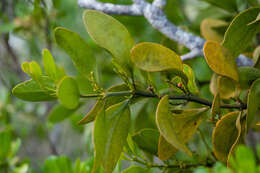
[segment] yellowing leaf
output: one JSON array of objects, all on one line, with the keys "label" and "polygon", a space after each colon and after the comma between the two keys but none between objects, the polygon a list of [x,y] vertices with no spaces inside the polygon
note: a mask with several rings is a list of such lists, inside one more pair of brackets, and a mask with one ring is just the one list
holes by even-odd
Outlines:
[{"label": "yellowing leaf", "polygon": [[247,127],[250,128],[255,120],[257,115],[259,119],[260,100],[260,79],[256,79],[258,80],[254,81],[250,88],[249,95],[248,93],[247,106]]},{"label": "yellowing leaf", "polygon": [[72,59],[75,66],[80,73],[86,77],[89,77],[91,72],[95,66],[96,61],[90,49],[85,41],[80,36],[80,35],[74,32],[64,28],[60,27],[59,27],[54,30],[55,39],[60,48],[62,48],[71,58]]},{"label": "yellowing leaf", "polygon": [[171,158],[169,157],[172,157],[178,150],[165,140],[163,136],[161,134],[159,138],[158,151],[158,156],[160,159],[161,160],[167,160]]},{"label": "yellowing leaf", "polygon": [[211,69],[216,73],[220,75],[228,77],[236,81],[238,81],[238,73],[235,58],[230,54],[228,50],[221,46],[218,42],[212,41],[211,40],[206,42],[203,49],[206,60]]},{"label": "yellowing leaf", "polygon": [[94,173],[101,164],[105,173],[112,173],[115,167],[123,149],[123,147],[126,142],[127,137],[130,124],[130,112],[128,104],[129,101],[125,101],[110,107],[105,111],[101,110],[95,121],[94,128],[94,138],[95,156],[95,160],[94,167],[91,171]]},{"label": "yellowing leaf", "polygon": [[91,10],[86,10],[83,15],[83,18],[86,29],[92,39],[100,46],[108,50],[123,66],[125,63],[129,65],[130,61],[130,51],[134,44],[134,42],[131,37],[127,29],[118,21],[112,17],[99,11]]},{"label": "yellowing leaf", "polygon": [[239,114],[238,110],[237,112],[231,112],[222,117],[217,123],[212,135],[213,151],[218,160],[223,161],[221,162],[226,162],[228,158],[229,153],[238,136],[239,136],[238,131],[236,127],[236,121],[239,115]]},{"label": "yellowing leaf", "polygon": [[62,105],[69,109],[74,109],[78,106],[79,102],[79,96],[80,98],[79,90],[77,84],[77,82],[71,77],[65,76],[60,82],[57,89],[57,95]]},{"label": "yellowing leaf", "polygon": [[156,120],[157,126],[161,134],[166,140],[169,143],[177,149],[182,151],[191,156],[191,152],[185,144],[196,131],[197,128],[203,119],[203,113],[209,109],[207,108],[194,109],[184,110],[179,110],[174,113],[171,113],[169,109],[169,104],[168,97],[166,94],[160,101],[157,107],[156,116]]},{"label": "yellowing leaf", "polygon": [[214,31],[214,27],[223,27],[227,25],[227,22],[226,22],[222,20],[210,18],[207,18],[203,20],[200,26],[201,33],[203,37],[207,40],[212,40],[220,43],[223,40],[224,36],[219,33],[215,30]]},{"label": "yellowing leaf", "polygon": [[236,57],[244,51],[249,45],[252,41],[252,40],[259,31],[260,29],[260,22],[257,22],[253,24],[249,25],[248,24],[256,19],[260,11],[260,7],[254,7],[246,10],[237,15],[232,21],[225,34],[222,46],[229,50],[229,52],[234,56],[232,57]]},{"label": "yellowing leaf", "polygon": [[131,59],[134,64],[139,68],[145,71],[152,72],[154,72],[170,70],[182,71],[183,67],[182,62],[180,56],[168,48],[165,47],[159,44],[153,43],[144,42],[144,43],[137,44],[131,51]]}]

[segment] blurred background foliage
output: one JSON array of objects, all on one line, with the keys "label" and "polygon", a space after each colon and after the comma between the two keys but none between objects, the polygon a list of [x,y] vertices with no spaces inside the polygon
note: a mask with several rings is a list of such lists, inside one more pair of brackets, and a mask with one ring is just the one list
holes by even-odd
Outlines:
[{"label": "blurred background foliage", "polygon": [[[0,106],[0,172],[12,172],[16,173],[31,172],[57,172],[68,173],[73,172],[82,173],[89,172],[93,164],[93,148],[91,140],[91,132],[92,124],[85,126],[78,126],[77,123],[83,116],[93,106],[94,102],[90,101],[77,112],[72,112],[69,118],[63,121],[61,119],[57,122],[52,122],[48,119],[48,115],[56,103],[27,103],[11,96],[11,88],[28,77],[20,70],[20,66],[21,62],[34,60],[41,64],[41,52],[43,48],[49,49],[54,56],[57,63],[65,68],[68,74],[77,76],[77,74],[68,55],[57,47],[53,35],[54,28],[58,26],[62,26],[78,33],[87,41],[91,48],[97,61],[98,70],[103,73],[99,80],[103,88],[107,88],[114,84],[122,82],[111,67],[111,58],[109,54],[94,43],[87,34],[83,26],[82,19],[83,9],[78,8],[76,0],[1,0],[0,5]],[[200,36],[200,25],[203,20],[207,18],[211,18],[220,19],[229,22],[239,12],[253,5],[257,5],[257,1],[251,0],[236,0],[236,9],[234,10],[220,8],[214,4],[209,0],[168,0],[165,9],[164,9],[169,19],[175,24],[184,29],[194,33]],[[128,16],[114,16],[129,30],[136,43],[146,41],[160,43],[172,49],[179,54],[188,53],[188,49],[168,39],[163,35],[157,31],[148,23],[144,17]],[[191,66],[194,71],[200,91],[203,97],[209,99],[213,98],[209,88],[212,72],[203,58],[197,58],[184,62]],[[135,118],[134,122],[145,122],[141,124],[136,123],[134,132],[145,127],[155,128],[154,119],[155,108],[150,103],[149,106],[139,105],[132,111]],[[203,143],[198,139],[199,135],[195,136],[193,140],[198,142],[200,156],[196,156],[192,159],[205,156],[207,152]],[[121,4],[131,4],[131,0],[101,0],[99,1]],[[209,132],[205,134],[206,141],[210,144],[211,136],[210,128],[204,123],[201,128]],[[79,87],[84,91],[89,91],[89,84],[81,82]],[[199,168],[196,173],[207,172],[206,168]],[[253,144],[257,140],[253,133],[250,137]],[[214,169],[226,169],[223,165],[219,164]],[[119,172],[122,168],[120,163],[115,171]],[[144,113],[150,115],[145,118],[139,115]],[[186,160],[183,155],[179,155],[180,160]],[[78,76],[76,80],[81,81],[81,76]],[[50,155],[67,155],[59,157]],[[158,86],[160,89],[160,83],[156,80]],[[225,170],[222,173],[231,171]]]}]

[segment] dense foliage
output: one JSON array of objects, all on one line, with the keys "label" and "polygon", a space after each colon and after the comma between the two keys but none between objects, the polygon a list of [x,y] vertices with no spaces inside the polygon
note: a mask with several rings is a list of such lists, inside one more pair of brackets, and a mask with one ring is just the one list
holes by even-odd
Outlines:
[{"label": "dense foliage", "polygon": [[[254,151],[241,144],[246,144],[248,134],[255,134],[260,128],[260,77],[259,42],[257,34],[260,30],[259,16],[260,12],[257,1],[240,2],[234,1],[216,1],[206,0],[214,10],[221,8],[222,12],[217,18],[209,18],[199,21],[201,34],[207,41],[203,47],[204,57],[198,57],[192,60],[182,61],[180,55],[189,51],[177,43],[165,38],[160,44],[155,40],[142,38],[137,31],[128,30],[123,24],[123,19],[113,17],[96,10],[86,10],[83,14],[83,24],[91,40],[86,41],[80,34],[64,27],[49,26],[53,29],[53,37],[58,47],[69,55],[76,70],[73,73],[56,62],[55,50],[52,49],[52,39],[48,34],[47,41],[48,49],[43,49],[41,66],[36,60],[24,61],[21,65],[21,69],[30,78],[12,88],[12,94],[16,97],[25,101],[58,103],[49,112],[47,123],[54,128],[66,119],[71,119],[73,127],[81,131],[85,128],[92,131],[94,151],[89,147],[88,152],[94,154],[84,161],[80,159],[73,161],[68,156],[51,156],[46,159],[42,167],[42,171],[48,173],[66,172],[70,173],[101,172],[109,173],[114,172],[194,172],[198,173],[207,172],[247,172],[251,173],[260,172],[260,148],[256,146],[255,141],[251,141]],[[19,160],[16,155],[21,143],[21,139],[16,139],[12,125],[9,120],[3,118],[9,117],[1,115],[3,119],[3,127],[0,134],[0,169],[6,172],[26,172],[31,170],[28,162]],[[165,9],[170,19],[176,22],[186,24],[192,32],[196,32],[196,27],[185,21],[185,16],[179,8],[173,15],[169,6],[179,3],[171,4],[169,0]],[[241,67],[236,64],[236,57],[243,54],[254,60],[254,67]],[[44,22],[48,16],[46,8],[41,8],[41,1],[34,1],[34,18],[37,13]],[[58,9],[60,1],[54,1],[53,6]],[[77,144],[74,140],[72,148],[78,148]],[[157,37],[159,33],[150,34]],[[49,18],[47,22],[55,22]],[[90,144],[91,134],[88,140]],[[92,104],[91,109],[86,111]],[[86,115],[82,116],[83,111]]]}]

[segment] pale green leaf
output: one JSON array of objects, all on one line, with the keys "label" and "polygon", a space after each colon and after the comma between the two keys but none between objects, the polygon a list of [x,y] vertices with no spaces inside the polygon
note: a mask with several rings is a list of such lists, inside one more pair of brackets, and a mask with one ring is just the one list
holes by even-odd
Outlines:
[{"label": "pale green leaf", "polygon": [[57,79],[57,71],[55,62],[52,55],[48,49],[44,49],[42,52],[43,64],[46,75],[47,75],[51,78],[56,81]]}]

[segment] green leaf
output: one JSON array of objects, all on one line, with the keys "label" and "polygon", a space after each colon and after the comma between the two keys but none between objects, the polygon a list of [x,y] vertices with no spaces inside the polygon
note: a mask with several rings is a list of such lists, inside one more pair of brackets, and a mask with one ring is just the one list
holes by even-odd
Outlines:
[{"label": "green leaf", "polygon": [[66,76],[60,82],[57,88],[57,95],[62,105],[69,109],[74,109],[78,106],[79,102],[80,94],[79,95],[79,90],[77,84],[77,83],[72,77]]},{"label": "green leaf", "polygon": [[184,110],[176,110],[175,113],[171,113],[169,109],[169,102],[168,97],[166,94],[160,101],[157,107],[156,116],[156,120],[157,126],[161,134],[166,140],[168,142],[173,146],[179,150],[186,153],[186,154],[191,155],[191,152],[185,144],[196,131],[197,128],[203,119],[203,113],[209,109],[207,108],[194,109]]},{"label": "green leaf", "polygon": [[83,104],[79,104],[79,106],[77,108],[73,109],[68,109],[62,105],[59,104],[52,108],[52,109],[48,116],[48,121],[52,122],[53,123],[58,123],[66,119],[67,118],[68,118]]},{"label": "green leaf", "polygon": [[83,15],[83,20],[87,31],[92,39],[100,46],[108,50],[117,60],[121,65],[130,65],[130,51],[134,44],[134,42],[129,33],[127,29],[118,21],[112,17],[101,12],[93,10],[86,10]]},{"label": "green leaf", "polygon": [[196,84],[195,77],[194,73],[191,67],[185,64],[183,66],[183,70],[184,74],[188,77],[188,82],[187,86],[189,91],[194,94],[198,94],[199,92],[198,88]]},{"label": "green leaf", "polygon": [[78,126],[79,125],[87,124],[95,120],[96,116],[100,113],[100,110],[101,112],[103,108],[104,110],[104,100],[100,100],[102,99],[98,100],[91,110],[89,111],[85,117],[78,122]]},{"label": "green leaf", "polygon": [[132,138],[139,148],[154,155],[157,155],[157,151],[159,138],[160,134],[157,130],[151,129],[142,129],[142,130],[133,135]]},{"label": "green leaf", "polygon": [[73,61],[75,66],[80,73],[86,77],[89,77],[91,72],[95,66],[96,62],[95,58],[94,58],[92,53],[86,42],[80,36],[80,35],[74,32],[64,28],[60,27],[59,27],[55,29],[54,33],[56,41],[60,48],[61,48],[71,57]]},{"label": "green leaf", "polygon": [[259,114],[257,114],[259,112],[260,106],[260,79],[256,79],[258,80],[254,81],[250,88],[249,94],[248,95],[247,104],[248,108],[247,109],[247,127],[250,128],[253,124],[254,120],[255,120],[257,115],[259,119]]},{"label": "green leaf", "polygon": [[244,89],[248,89],[256,79],[260,78],[260,69],[255,68],[251,67],[241,67],[237,70],[239,70],[239,83],[241,88]]},{"label": "green leaf", "polygon": [[54,156],[47,157],[49,158],[45,160],[43,168],[43,172],[46,173],[72,173],[72,164],[70,159],[64,156],[60,156],[58,157]]},{"label": "green leaf", "polygon": [[25,73],[29,76],[31,76],[30,67],[30,66],[29,62],[24,62],[21,64],[21,68],[24,72]]},{"label": "green leaf", "polygon": [[37,62],[33,61],[29,63],[30,73],[32,77],[34,80],[38,80],[42,75],[42,71],[40,66]]},{"label": "green leaf", "polygon": [[217,42],[215,41],[210,40],[206,42],[203,49],[205,57],[206,60],[210,68],[216,73],[223,76],[228,77],[236,81],[238,81],[238,72],[236,63],[235,59],[236,59],[229,51]]},{"label": "green leaf", "polygon": [[159,138],[158,151],[158,157],[162,160],[167,160],[171,158],[178,150],[169,143],[166,140],[161,134]]},{"label": "green leaf", "polygon": [[57,68],[54,60],[52,55],[48,49],[44,49],[42,52],[43,63],[44,69],[46,73],[46,75],[53,79],[53,80],[57,81]]},{"label": "green leaf", "polygon": [[213,151],[218,160],[223,161],[221,162],[226,162],[228,158],[229,153],[238,136],[239,136],[238,131],[236,127],[236,121],[239,115],[239,111],[235,112],[231,112],[222,117],[217,123],[212,135],[212,139]]},{"label": "green leaf", "polygon": [[95,121],[94,128],[94,135],[95,157],[95,165],[91,172],[95,172],[101,164],[105,173],[112,173],[115,167],[120,156],[127,138],[130,125],[130,119],[129,100],[119,103],[108,108],[106,111],[102,110],[97,117]]},{"label": "green leaf", "polygon": [[201,1],[205,1],[213,5],[226,10],[230,12],[237,12],[237,7],[236,0],[203,0]]},{"label": "green leaf", "polygon": [[7,159],[9,154],[11,151],[11,132],[8,130],[2,130],[4,131],[0,131],[0,163],[2,163],[8,160],[5,159]]},{"label": "green leaf", "polygon": [[54,100],[56,99],[55,92],[55,88],[53,88],[51,87],[52,90],[48,90],[48,86],[50,86],[51,83],[52,85],[52,80],[45,76],[44,75],[41,79],[41,83],[45,84],[47,87],[47,88],[44,88],[36,81],[32,79],[30,80],[28,80],[15,86],[12,91],[13,95],[23,100],[28,101],[36,102],[39,101],[49,101]]},{"label": "green leaf", "polygon": [[182,61],[179,55],[178,55],[173,51],[159,44],[153,43],[143,42],[145,43],[140,43],[135,46],[131,51],[131,59],[134,64],[139,68],[145,71],[152,72],[165,71],[169,70],[182,72],[183,70],[183,66]]},{"label": "green leaf", "polygon": [[251,22],[256,19],[260,11],[260,7],[253,7],[255,8],[250,8],[237,15],[232,21],[225,34],[224,39],[222,45],[229,50],[233,57],[236,57],[246,49],[252,41],[252,40],[259,31],[260,29],[260,24],[259,22],[253,23],[255,24],[247,25]]},{"label": "green leaf", "polygon": [[144,168],[137,166],[132,166],[128,168],[121,172],[124,173],[147,173],[150,171],[146,168]]}]

